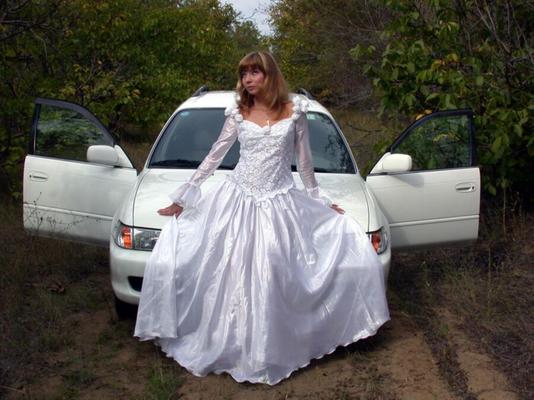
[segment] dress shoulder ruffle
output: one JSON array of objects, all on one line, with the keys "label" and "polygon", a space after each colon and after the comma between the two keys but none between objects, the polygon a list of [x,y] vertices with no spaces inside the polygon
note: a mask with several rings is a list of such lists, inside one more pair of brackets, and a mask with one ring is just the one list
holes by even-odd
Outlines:
[{"label": "dress shoulder ruffle", "polygon": [[[292,114],[290,118],[295,121],[308,111],[309,107],[309,101],[306,99],[296,94],[291,100],[293,104],[292,109]],[[228,106],[225,110],[225,116],[233,118],[237,122],[239,123],[243,122],[243,117],[241,113],[237,102],[239,98],[236,98],[232,104]]]},{"label": "dress shoulder ruffle", "polygon": [[237,97],[232,104],[225,109],[225,116],[228,117],[232,118],[238,123],[244,122],[243,121],[243,117],[240,112],[239,107],[237,103]]},{"label": "dress shoulder ruffle", "polygon": [[296,95],[292,98],[293,107],[292,108],[293,112],[291,118],[295,121],[308,111],[309,107],[309,102],[305,99],[300,96]]}]

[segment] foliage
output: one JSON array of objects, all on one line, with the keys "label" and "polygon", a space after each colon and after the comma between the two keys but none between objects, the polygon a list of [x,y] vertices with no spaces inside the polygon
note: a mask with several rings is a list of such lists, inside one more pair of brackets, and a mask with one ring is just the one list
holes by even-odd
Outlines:
[{"label": "foliage", "polygon": [[412,170],[430,170],[440,168],[458,168],[470,166],[468,117],[464,115],[462,116],[452,116],[432,119],[421,125],[414,127],[409,136],[396,146],[393,152],[408,154],[412,157]]},{"label": "foliage", "polygon": [[532,133],[534,126],[534,50],[531,28],[534,24],[534,6],[531,1],[507,0],[499,2],[489,2],[478,0],[434,0],[430,1],[410,0],[389,0],[385,2],[396,15],[384,31],[389,43],[381,53],[378,62],[374,62],[376,51],[372,46],[357,45],[353,48],[352,55],[358,59],[370,60],[364,71],[371,78],[380,98],[380,112],[390,114],[402,113],[411,117],[431,111],[468,107],[474,110],[480,164],[484,167],[485,189],[492,194],[512,187],[524,189],[530,186],[534,152],[534,137]]},{"label": "foliage", "polygon": [[370,102],[371,86],[361,72],[362,63],[350,57],[349,50],[359,45],[381,48],[386,44],[378,35],[388,18],[388,9],[378,0],[334,0],[326,2],[318,0],[278,0],[272,5],[270,12],[274,33],[271,42],[272,49],[279,60],[284,74],[294,88],[304,87],[322,101],[339,107],[353,104]]},{"label": "foliage", "polygon": [[159,358],[158,361],[152,366],[145,390],[145,394],[144,398],[148,400],[166,400],[177,399],[180,397],[177,390],[183,382],[183,378],[180,375],[180,368],[176,363],[169,364],[163,363]]},{"label": "foliage", "polygon": [[206,84],[213,88],[229,88],[235,85],[235,64],[248,51],[256,47],[259,41],[259,32],[247,22],[240,22],[238,14],[228,5],[222,5],[216,0],[179,1],[161,0],[108,0],[93,2],[78,0],[9,0],[0,4],[0,111],[0,175],[9,176],[10,189],[16,192],[18,178],[14,175],[18,169],[24,153],[24,144],[31,120],[32,102],[36,96],[60,98],[76,102],[90,109],[113,131],[118,133],[133,124],[144,132],[162,123],[177,105],[201,85]]}]

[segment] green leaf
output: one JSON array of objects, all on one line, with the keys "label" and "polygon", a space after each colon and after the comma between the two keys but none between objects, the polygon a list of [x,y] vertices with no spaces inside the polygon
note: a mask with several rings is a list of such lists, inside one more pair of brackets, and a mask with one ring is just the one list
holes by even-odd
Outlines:
[{"label": "green leaf", "polygon": [[498,136],[494,141],[492,145],[491,146],[491,151],[495,154],[497,154],[501,149],[502,141],[502,137],[500,136]]},{"label": "green leaf", "polygon": [[434,92],[427,96],[425,100],[427,101],[427,102],[432,100],[440,96],[440,94],[436,92]]},{"label": "green leaf", "polygon": [[405,100],[406,104],[410,106],[411,108],[415,103],[416,99],[414,95],[413,94],[409,94],[405,96]]},{"label": "green leaf", "polygon": [[431,95],[430,94],[430,90],[428,86],[426,85],[421,85],[420,89],[419,89],[422,95],[427,96]]},{"label": "green leaf", "polygon": [[455,103],[452,101],[452,97],[451,94],[446,94],[444,97],[444,104],[446,109],[455,109],[456,107]]},{"label": "green leaf", "polygon": [[362,50],[362,46],[359,44],[358,44],[353,48],[349,51],[349,52],[353,59],[358,60],[361,56],[363,52]]}]

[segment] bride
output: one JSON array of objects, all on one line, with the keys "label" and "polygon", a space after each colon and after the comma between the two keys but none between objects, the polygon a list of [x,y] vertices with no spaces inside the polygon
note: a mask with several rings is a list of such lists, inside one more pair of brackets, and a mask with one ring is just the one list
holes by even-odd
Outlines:
[{"label": "bride", "polygon": [[[161,215],[174,216],[164,227],[146,266],[134,335],[141,340],[153,340],[168,355],[196,376],[227,372],[237,381],[259,382],[274,385],[314,359],[332,352],[340,345],[346,345],[374,334],[389,317],[384,284],[384,273],[374,250],[361,226],[321,192],[314,175],[306,115],[307,101],[296,96],[290,99],[285,81],[271,53],[259,51],[248,54],[239,63],[235,105],[226,110],[227,117],[217,140],[189,181],[176,189],[170,196],[172,204],[158,211]],[[240,141],[240,159],[232,173],[205,193],[201,193],[200,186],[220,164],[235,140]],[[296,188],[291,171],[291,163],[295,158],[305,192]]]}]

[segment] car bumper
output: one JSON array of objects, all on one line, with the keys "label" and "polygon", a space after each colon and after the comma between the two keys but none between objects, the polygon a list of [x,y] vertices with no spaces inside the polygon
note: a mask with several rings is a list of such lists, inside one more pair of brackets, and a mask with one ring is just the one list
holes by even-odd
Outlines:
[{"label": "car bumper", "polygon": [[[110,241],[110,258],[111,280],[113,290],[117,298],[124,302],[132,304],[139,304],[139,299],[142,279],[147,261],[151,253],[147,251],[143,251],[126,249],[117,246],[113,240]],[[391,249],[389,246],[384,253],[377,255],[384,270],[385,282],[387,288],[387,279],[389,272],[391,260]]]},{"label": "car bumper", "polygon": [[139,304],[140,288],[146,264],[151,252],[145,251],[126,249],[119,247],[111,238],[110,245],[110,271],[112,288],[117,298],[125,303],[135,304]]},{"label": "car bumper", "polygon": [[391,262],[391,248],[389,245],[386,250],[382,253],[377,255],[384,271],[384,280],[385,286],[387,289],[387,283]]}]

